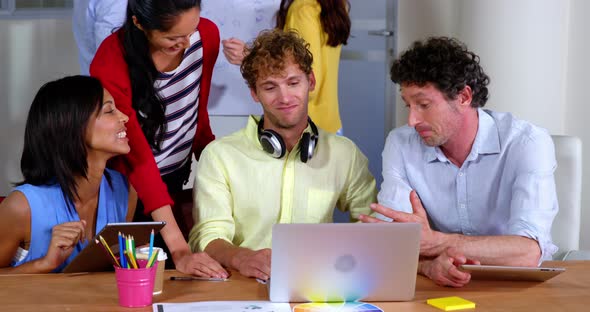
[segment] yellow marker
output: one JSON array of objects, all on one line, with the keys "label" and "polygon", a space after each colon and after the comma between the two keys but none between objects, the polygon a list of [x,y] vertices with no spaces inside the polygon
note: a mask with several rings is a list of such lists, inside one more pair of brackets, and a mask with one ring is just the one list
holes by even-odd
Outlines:
[{"label": "yellow marker", "polygon": [[430,305],[445,311],[452,311],[466,309],[473,309],[477,305],[473,302],[456,296],[451,297],[447,297],[428,299],[426,303]]}]

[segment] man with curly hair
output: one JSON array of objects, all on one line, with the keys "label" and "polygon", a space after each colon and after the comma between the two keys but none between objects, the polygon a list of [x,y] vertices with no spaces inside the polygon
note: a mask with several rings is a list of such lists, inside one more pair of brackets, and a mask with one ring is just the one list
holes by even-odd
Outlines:
[{"label": "man with curly hair", "polygon": [[195,225],[190,234],[189,243],[194,250],[205,251],[222,264],[238,271],[243,275],[266,280],[270,276],[271,242],[272,225],[276,223],[331,223],[335,207],[351,213],[351,221],[357,221],[360,214],[370,213],[369,205],[376,200],[375,180],[368,169],[368,160],[350,139],[326,132],[316,127],[308,116],[308,98],[315,85],[315,79],[311,66],[313,58],[305,42],[296,33],[273,30],[261,33],[249,47],[241,66],[241,72],[251,91],[252,98],[261,104],[264,113],[262,117],[250,116],[245,129],[210,143],[203,152],[197,168],[194,215]]},{"label": "man with curly hair", "polygon": [[541,261],[550,259],[557,248],[551,241],[550,228],[558,209],[554,177],[556,163],[553,142],[547,131],[511,115],[482,109],[489,97],[487,86],[490,80],[479,64],[479,57],[458,40],[444,37],[436,37],[416,42],[394,62],[391,68],[391,80],[400,86],[401,95],[409,112],[407,125],[393,130],[389,135],[383,153],[383,182],[378,198],[379,203],[370,207],[382,216],[378,219],[361,215],[363,222],[415,222],[422,224],[419,272],[441,285],[460,287],[469,282],[471,275],[460,270],[457,265],[468,263],[496,265],[537,266]]}]

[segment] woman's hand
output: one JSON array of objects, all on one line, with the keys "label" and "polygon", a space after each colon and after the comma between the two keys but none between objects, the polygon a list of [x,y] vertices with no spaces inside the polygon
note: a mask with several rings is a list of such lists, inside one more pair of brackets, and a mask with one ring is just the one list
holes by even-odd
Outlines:
[{"label": "woman's hand", "polygon": [[245,43],[241,40],[236,38],[222,39],[223,53],[225,56],[229,63],[236,65],[241,65],[244,58]]},{"label": "woman's hand", "polygon": [[78,242],[85,239],[85,229],[86,223],[83,219],[82,221],[68,222],[57,225],[52,229],[52,236],[47,253],[43,259],[43,263],[48,269],[53,270],[59,266],[70,256]]}]

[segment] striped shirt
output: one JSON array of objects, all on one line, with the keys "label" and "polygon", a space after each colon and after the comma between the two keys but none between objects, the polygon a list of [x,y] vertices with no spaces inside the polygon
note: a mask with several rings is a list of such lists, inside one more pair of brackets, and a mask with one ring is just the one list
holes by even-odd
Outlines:
[{"label": "striped shirt", "polygon": [[197,108],[199,104],[199,94],[202,71],[203,49],[200,35],[197,30],[190,38],[190,47],[185,50],[183,58],[179,66],[171,72],[160,72],[154,84],[155,90],[165,107],[166,123],[166,129],[160,151],[152,150],[161,175],[166,175],[182,167],[189,158],[197,126]]}]

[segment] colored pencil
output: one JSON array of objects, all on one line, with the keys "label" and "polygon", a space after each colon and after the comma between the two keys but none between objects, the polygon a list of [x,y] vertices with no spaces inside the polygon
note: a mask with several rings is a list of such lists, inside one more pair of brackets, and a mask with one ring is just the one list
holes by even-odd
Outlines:
[{"label": "colored pencil", "polygon": [[[120,265],[119,263],[110,250],[106,244],[107,243],[103,243],[97,239],[95,239],[95,243],[99,245],[105,254],[110,260],[113,264],[120,267]],[[101,238],[103,238],[99,236],[99,240]]]},{"label": "colored pencil", "polygon": [[124,254],[124,249],[125,251],[124,244],[125,246],[124,241],[121,233],[119,231],[118,236],[119,247],[120,263],[122,268],[123,268],[127,267],[126,260]]},{"label": "colored pencil", "polygon": [[138,268],[137,265],[137,261],[136,263],[135,258],[133,250],[134,250],[132,241],[132,237],[129,235],[127,235],[127,254],[132,262],[131,265],[134,268]]},{"label": "colored pencil", "polygon": [[157,259],[157,254],[158,256],[159,249],[156,249],[155,251],[148,260],[146,267],[147,268],[148,268],[152,267],[155,262],[155,259]]},{"label": "colored pencil", "polygon": [[133,255],[130,250],[126,250],[125,253],[129,261],[130,264],[131,262],[131,268],[135,269],[139,269],[138,268],[137,262],[133,259]]},{"label": "colored pencil", "polygon": [[129,236],[131,237],[131,246],[134,260],[135,259],[137,259],[136,256],[136,248],[134,238],[133,236]]},{"label": "colored pencil", "polygon": [[126,235],[124,233],[123,235],[123,241],[124,239],[125,248],[124,252],[126,256],[126,260],[127,268],[132,268],[132,264],[130,262],[128,256],[127,258],[127,253],[130,249],[130,243]]},{"label": "colored pencil", "polygon": [[153,251],[154,237],[154,231],[153,228],[150,234],[149,248],[148,259],[150,259],[152,255]]},{"label": "colored pencil", "polygon": [[118,261],[114,255],[114,254],[110,248],[108,244],[101,235],[99,235],[99,239],[102,244],[106,249],[116,264],[116,265],[120,267],[120,265]]}]

